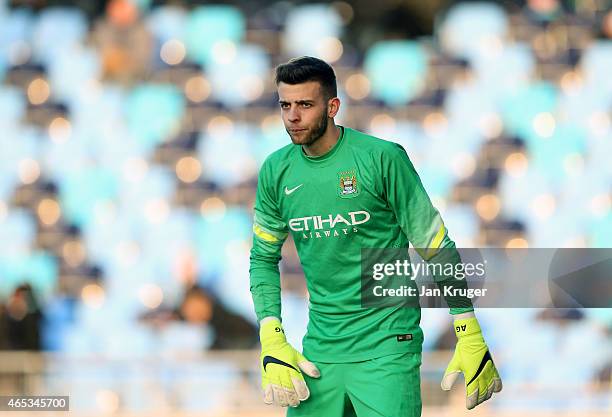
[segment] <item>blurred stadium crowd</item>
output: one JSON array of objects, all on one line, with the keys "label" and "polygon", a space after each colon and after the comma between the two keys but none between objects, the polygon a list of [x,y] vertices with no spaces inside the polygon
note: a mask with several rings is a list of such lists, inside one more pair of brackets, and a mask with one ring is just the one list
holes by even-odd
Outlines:
[{"label": "blurred stadium crowd", "polygon": [[[137,355],[255,347],[257,331],[247,283],[252,211],[258,167],[270,152],[290,142],[279,117],[271,69],[293,56],[316,55],[330,62],[337,72],[342,107],[338,122],[404,144],[458,247],[610,247],[612,243],[612,127],[612,15],[609,2],[601,0],[502,2],[377,2],[376,8],[363,2],[238,2],[219,4],[125,0],[94,2],[102,13],[71,6],[46,7],[62,2],[0,2],[0,349],[40,349],[78,354]],[[608,310],[562,311],[517,310],[482,313],[492,349],[500,354],[504,381],[570,382],[609,382],[612,357],[612,316]],[[283,314],[297,346],[307,319],[306,291],[294,247],[286,244],[283,263]],[[425,349],[449,348],[447,312],[430,310],[424,313]],[[383,22],[367,25],[364,9]]]}]

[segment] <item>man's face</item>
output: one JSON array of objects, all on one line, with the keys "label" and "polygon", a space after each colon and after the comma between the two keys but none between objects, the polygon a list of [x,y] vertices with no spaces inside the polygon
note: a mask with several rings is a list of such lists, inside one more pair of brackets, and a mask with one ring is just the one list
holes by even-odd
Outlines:
[{"label": "man's face", "polygon": [[208,297],[200,294],[188,295],[181,307],[181,311],[186,320],[191,323],[207,323],[211,320],[213,308],[212,303]]},{"label": "man's face", "polygon": [[320,84],[315,81],[310,81],[304,83],[292,85],[281,82],[278,86],[279,101],[282,119],[286,130],[290,136],[293,143],[301,145],[309,145],[313,143],[325,133],[328,123],[328,102],[322,93]]}]

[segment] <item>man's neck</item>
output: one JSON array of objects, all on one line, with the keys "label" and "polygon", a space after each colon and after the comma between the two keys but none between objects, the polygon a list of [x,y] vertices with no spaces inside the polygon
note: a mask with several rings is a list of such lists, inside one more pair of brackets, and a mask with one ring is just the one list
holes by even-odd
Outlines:
[{"label": "man's neck", "polygon": [[317,140],[313,143],[309,145],[303,145],[302,147],[306,155],[314,157],[322,156],[331,150],[336,144],[340,137],[341,131],[333,122],[329,124],[327,129],[323,135]]}]

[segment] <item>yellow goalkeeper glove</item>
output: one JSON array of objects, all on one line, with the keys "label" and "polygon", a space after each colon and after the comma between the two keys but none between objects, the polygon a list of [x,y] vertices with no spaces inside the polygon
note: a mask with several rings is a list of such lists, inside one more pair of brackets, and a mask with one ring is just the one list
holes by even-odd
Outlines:
[{"label": "yellow goalkeeper glove", "polygon": [[492,394],[502,391],[502,382],[481,332],[479,324],[475,317],[454,320],[455,333],[458,339],[454,354],[445,372],[441,385],[443,390],[449,391],[460,373],[463,372],[466,386],[466,409],[471,409],[491,398]]},{"label": "yellow goalkeeper glove", "polygon": [[310,394],[302,373],[303,372],[314,378],[318,378],[321,374],[314,364],[310,362],[299,352],[294,349],[287,341],[280,320],[276,318],[267,318],[261,321],[260,338],[262,349],[260,358],[262,378],[262,387],[264,391],[264,402],[268,404],[297,407],[301,401],[306,400]]}]

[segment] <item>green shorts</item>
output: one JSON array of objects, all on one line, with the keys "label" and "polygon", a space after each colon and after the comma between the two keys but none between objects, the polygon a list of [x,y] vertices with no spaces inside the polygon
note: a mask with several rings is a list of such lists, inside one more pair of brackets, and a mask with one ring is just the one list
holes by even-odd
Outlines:
[{"label": "green shorts", "polygon": [[287,417],[421,417],[420,367],[421,363],[421,353],[399,353],[360,362],[334,364],[314,362],[321,372],[321,378],[315,379],[304,375],[311,394],[308,399],[295,408],[288,407]]}]

